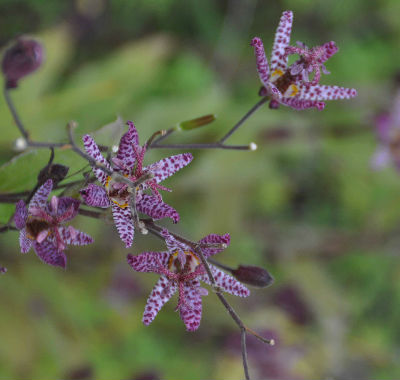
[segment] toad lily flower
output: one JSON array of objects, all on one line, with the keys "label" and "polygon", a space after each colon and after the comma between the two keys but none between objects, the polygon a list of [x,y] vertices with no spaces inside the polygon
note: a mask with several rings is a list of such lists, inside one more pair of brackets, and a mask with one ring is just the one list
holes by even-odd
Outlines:
[{"label": "toad lily flower", "polygon": [[[131,254],[127,256],[128,262],[136,272],[154,272],[162,275],[149,296],[142,320],[145,325],[149,325],[154,319],[164,304],[178,291],[179,298],[176,310],[180,311],[180,316],[188,331],[194,331],[199,327],[201,318],[202,308],[201,296],[208,294],[207,290],[200,287],[200,280],[210,285],[210,280],[199,258],[192,248],[178,241],[164,229],[162,235],[165,240],[168,250],[164,252],[145,252],[135,256]],[[242,297],[247,297],[250,293],[248,289],[234,278],[212,265],[209,265],[217,285],[224,291]],[[210,246],[202,249],[203,254],[207,258],[222,251],[230,242],[229,234],[222,235],[210,234],[197,243]],[[211,246],[221,244],[221,249]]]},{"label": "toad lily flower", "polygon": [[92,243],[93,239],[89,235],[77,230],[71,226],[65,227],[62,224],[72,219],[77,215],[80,202],[75,199],[67,197],[60,197],[52,196],[50,203],[47,200],[53,186],[52,180],[47,180],[38,190],[32,198],[27,208],[23,200],[19,201],[16,205],[16,212],[14,218],[16,227],[20,230],[20,245],[22,253],[27,253],[32,246],[40,259],[46,263],[55,266],[66,267],[66,258],[64,251],[67,245],[86,245]]},{"label": "toad lily flower", "polygon": [[[114,178],[106,174],[101,168],[93,167],[93,172],[103,187],[91,184],[80,192],[87,205],[104,208],[112,207],[113,217],[120,236],[127,248],[131,246],[134,238],[134,225],[133,218],[137,218],[136,210],[149,216],[155,220],[168,217],[176,224],[179,220],[179,214],[175,209],[163,202],[159,190],[170,190],[158,184],[159,183],[190,163],[193,157],[190,153],[181,154],[163,159],[143,168],[143,161],[147,145],[140,146],[137,132],[133,123],[128,121],[129,129],[121,138],[117,155],[109,163],[102,155],[97,145],[91,136],[85,135],[83,139],[85,150],[92,158],[117,174],[122,175],[132,182],[141,182],[133,191],[128,184],[118,180],[118,176]],[[144,193],[148,189],[152,191],[152,195]],[[134,203],[131,202],[133,192]]]},{"label": "toad lily flower", "polygon": [[[320,78],[320,69],[327,74],[323,63],[338,50],[334,42],[329,42],[321,46],[309,49],[304,44],[300,44],[300,47],[289,47],[290,37],[293,19],[293,13],[290,11],[285,11],[282,15],[276,33],[272,53],[270,67],[266,57],[263,44],[260,38],[256,37],[252,40],[251,44],[254,48],[259,76],[263,86],[260,92],[261,96],[269,96],[271,99],[270,108],[278,108],[279,104],[283,104],[297,110],[301,110],[314,107],[321,110],[326,106],[323,100],[329,100],[351,98],[357,95],[356,90],[337,86],[318,85],[318,81]],[[300,54],[300,59],[290,66],[288,66],[288,54]],[[308,74],[315,71],[315,75],[312,82],[308,82]]]},{"label": "toad lily flower", "polygon": [[379,141],[379,145],[371,161],[371,165],[373,169],[378,170],[388,166],[391,162],[395,165],[396,169],[400,171],[400,91],[399,89],[396,97],[395,97],[393,106],[390,112],[378,116],[376,122],[376,127],[377,137]]}]

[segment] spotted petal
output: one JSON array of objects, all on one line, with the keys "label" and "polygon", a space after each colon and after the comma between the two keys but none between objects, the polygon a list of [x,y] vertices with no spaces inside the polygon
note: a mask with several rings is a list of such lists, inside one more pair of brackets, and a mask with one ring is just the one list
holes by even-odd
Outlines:
[{"label": "spotted petal", "polygon": [[[233,277],[227,274],[221,270],[212,265],[209,265],[212,272],[217,285],[224,291],[231,294],[242,297],[246,297],[250,295],[250,291],[242,284]],[[209,279],[207,274],[203,274],[200,278],[202,281],[210,285],[212,284]]]},{"label": "spotted petal", "polygon": [[265,52],[263,44],[261,39],[257,37],[254,37],[250,45],[254,47],[254,51],[256,58],[257,70],[261,81],[264,85],[264,86],[268,87],[270,76],[270,74],[268,62]]},{"label": "spotted petal", "polygon": [[337,86],[319,85],[310,85],[306,83],[302,83],[298,85],[299,89],[299,93],[298,98],[300,99],[318,101],[326,100],[349,99],[357,96],[357,91],[352,88],[346,88]]},{"label": "spotted petal", "polygon": [[64,268],[66,267],[66,257],[63,251],[58,252],[56,247],[53,242],[47,239],[41,243],[33,242],[34,248],[39,258],[44,262],[50,265],[54,266],[58,266]]},{"label": "spotted petal", "polygon": [[57,215],[62,218],[58,219],[63,222],[65,222],[69,221],[75,217],[78,213],[79,207],[81,202],[79,200],[69,197],[59,197],[58,202]]},{"label": "spotted petal", "polygon": [[154,178],[157,183],[159,183],[172,175],[176,172],[181,169],[187,165],[191,162],[193,158],[192,154],[188,153],[183,153],[185,154],[180,154],[163,159],[151,165],[148,166],[143,170],[152,172],[154,174]]},{"label": "spotted petal", "polygon": [[149,325],[154,319],[163,306],[173,295],[177,291],[177,286],[173,283],[169,282],[165,276],[161,276],[160,278],[154,287],[147,301],[142,321],[145,325]]},{"label": "spotted petal", "polygon": [[81,190],[80,193],[82,197],[86,204],[90,206],[106,208],[111,206],[111,203],[109,199],[106,191],[104,188],[94,184],[89,184],[86,188]]},{"label": "spotted petal", "polygon": [[288,58],[285,54],[285,48],[289,45],[292,25],[293,21],[293,13],[290,11],[286,11],[282,13],[282,14],[275,36],[271,57],[271,70],[273,71],[279,69],[285,71],[287,67]]},{"label": "spotted petal", "polygon": [[65,243],[69,245],[85,245],[93,243],[93,238],[88,235],[85,233],[78,230],[71,226],[67,226],[69,227],[58,227],[58,230],[64,243]]},{"label": "spotted petal", "polygon": [[138,134],[133,122],[129,121],[127,123],[129,127],[128,131],[122,137],[120,141],[118,152],[116,158],[123,163],[125,171],[123,170],[124,174],[130,174],[135,164],[136,160],[136,155],[133,148],[133,145],[138,145],[139,143]]},{"label": "spotted petal", "polygon": [[27,237],[25,229],[23,229],[20,231],[19,240],[21,251],[23,253],[28,253],[32,246],[32,240]]},{"label": "spotted petal", "polygon": [[[96,161],[109,169],[111,169],[109,164],[105,158],[104,158],[99,149],[93,138],[89,135],[84,135],[82,139],[84,144],[84,147],[88,155],[92,157]],[[99,182],[105,185],[107,178],[107,174],[102,170],[98,168],[92,166],[92,169]]]},{"label": "spotted petal", "polygon": [[129,207],[125,208],[124,209],[114,204],[113,203],[112,208],[114,221],[121,239],[125,244],[127,249],[132,245],[134,236],[134,227],[131,212]]},{"label": "spotted petal", "polygon": [[199,291],[200,285],[199,281],[196,279],[192,280],[189,286],[185,286],[184,293],[185,299],[185,303],[181,306],[180,311],[180,316],[186,327],[187,331],[193,331],[197,330],[200,325],[201,318],[202,312],[202,303],[201,296]]},{"label": "spotted petal", "polygon": [[325,103],[320,101],[306,99],[302,99],[299,95],[294,97],[290,97],[284,98],[283,96],[279,102],[283,104],[297,110],[302,110],[312,108],[316,108],[319,110],[323,110],[325,106]]},{"label": "spotted petal", "polygon": [[154,272],[158,273],[157,268],[161,266],[165,268],[167,267],[168,261],[170,254],[167,252],[143,252],[142,254],[136,255],[129,254],[127,257],[128,264],[136,271],[141,272]]},{"label": "spotted petal", "polygon": [[137,204],[137,210],[142,213],[146,214],[155,220],[157,220],[168,217],[172,219],[175,224],[179,221],[179,214],[174,208],[163,202],[156,196],[151,196],[143,193],[141,200]]},{"label": "spotted petal", "polygon": [[21,229],[25,227],[28,211],[24,201],[20,200],[16,205],[16,211],[14,215],[14,219],[16,227],[21,230]]},{"label": "spotted petal", "polygon": [[338,47],[336,45],[334,41],[331,41],[326,43],[321,47],[324,49],[324,53],[322,55],[318,60],[318,63],[322,64],[325,62],[338,51]]},{"label": "spotted petal", "polygon": [[[230,243],[230,236],[228,233],[224,235],[212,234],[208,235],[202,239],[197,243],[201,244],[225,244],[228,246]],[[220,247],[222,248],[212,247],[205,247],[201,249],[206,258],[221,252],[226,248]]]},{"label": "spotted petal", "polygon": [[53,183],[51,179],[49,179],[39,188],[33,196],[29,204],[28,209],[28,213],[31,214],[33,209],[44,209],[46,206],[48,197],[52,189],[53,185]]},{"label": "spotted petal", "polygon": [[178,250],[182,251],[183,252],[190,249],[191,248],[177,240],[170,234],[169,233],[167,229],[163,229],[161,233],[162,236],[165,240],[166,245],[169,252],[172,253]]}]

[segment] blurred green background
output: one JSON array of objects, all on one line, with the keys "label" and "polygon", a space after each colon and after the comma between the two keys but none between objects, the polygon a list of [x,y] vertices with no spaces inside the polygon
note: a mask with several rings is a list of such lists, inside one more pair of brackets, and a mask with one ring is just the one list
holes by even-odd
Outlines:
[{"label": "blurred green background", "polygon": [[[375,149],[374,116],[391,107],[400,61],[397,53],[400,45],[399,0],[282,0],[278,1],[152,0],[70,0],[0,0],[0,43],[3,47],[15,36],[28,33],[42,40],[46,50],[46,62],[38,72],[22,81],[12,96],[26,126],[36,140],[66,141],[65,125],[71,119],[78,121],[77,137],[115,121],[117,117],[135,122],[143,141],[155,131],[173,126],[178,122],[209,113],[218,114],[218,121],[201,129],[174,136],[169,142],[212,142],[225,133],[258,99],[259,82],[250,41],[255,35],[262,37],[269,55],[280,13],[289,8],[295,13],[291,44],[301,40],[311,47],[334,39],[341,50],[326,63],[331,75],[322,77],[322,83],[358,88],[359,97],[349,101],[328,102],[324,112],[261,108],[229,142],[239,144],[258,143],[256,152],[224,151],[193,151],[195,161],[164,184],[174,189],[163,198],[181,213],[181,222],[174,227],[167,219],[161,223],[195,241],[210,233],[231,233],[233,243],[218,259],[232,267],[240,263],[266,267],[276,279],[273,287],[253,290],[249,299],[228,298],[249,326],[278,342],[271,349],[249,337],[249,362],[254,379],[399,378],[400,326],[400,177],[393,168],[373,173],[368,163]],[[33,252],[20,255],[16,231],[0,234],[0,266],[7,266],[8,273],[0,277],[0,378],[31,379],[204,379],[243,379],[238,329],[213,294],[203,298],[204,308],[200,330],[189,334],[175,311],[176,298],[167,304],[149,328],[141,325],[142,309],[158,275],[134,273],[126,263],[126,254],[165,248],[153,237],[136,236],[134,247],[126,251],[112,224],[80,217],[73,224],[94,236],[96,243],[88,247],[68,249],[68,271],[43,265]],[[49,152],[45,150],[31,153],[0,169],[0,193],[32,189],[39,169],[47,162]],[[12,148],[18,134],[3,99],[0,103],[0,163],[5,163],[18,154]],[[69,151],[56,151],[56,161],[70,165],[71,173],[81,168],[83,163]],[[177,149],[148,152],[147,162],[176,153]],[[0,223],[6,223],[14,206],[0,204]],[[97,132],[99,142],[108,143],[116,140],[107,128]]]}]

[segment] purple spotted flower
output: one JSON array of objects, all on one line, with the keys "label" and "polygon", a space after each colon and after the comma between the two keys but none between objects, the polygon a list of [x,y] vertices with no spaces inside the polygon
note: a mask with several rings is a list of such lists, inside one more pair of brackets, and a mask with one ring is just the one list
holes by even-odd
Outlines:
[{"label": "purple spotted flower", "polygon": [[[145,325],[149,325],[154,319],[162,307],[173,295],[177,290],[179,295],[178,304],[176,310],[179,310],[181,318],[185,324],[188,331],[194,331],[199,327],[201,318],[202,308],[201,296],[208,294],[207,290],[200,287],[200,280],[210,285],[210,281],[199,258],[190,247],[178,241],[164,229],[162,233],[169,251],[162,252],[145,252],[136,256],[132,255],[127,256],[128,262],[136,272],[154,272],[162,275],[149,296],[142,320]],[[214,266],[209,265],[217,284],[222,290],[237,296],[246,297],[250,294],[249,290],[235,279]],[[210,234],[198,242],[202,244],[214,244],[229,245],[230,241],[229,234],[222,235]],[[210,247],[202,248],[204,256],[207,258],[221,251],[225,248]]]},{"label": "purple spotted flower", "polygon": [[394,99],[394,103],[390,112],[379,115],[376,120],[376,131],[379,144],[372,158],[371,163],[372,168],[378,170],[388,166],[391,162],[395,165],[396,169],[400,171],[400,89]]},{"label": "purple spotted flower", "polygon": [[[136,188],[136,207],[137,211],[145,214],[156,220],[168,217],[176,224],[179,220],[179,214],[175,209],[163,202],[159,190],[172,190],[162,187],[159,183],[190,163],[193,157],[190,153],[181,154],[163,159],[143,168],[143,161],[147,146],[147,144],[141,147],[136,129],[133,123],[128,121],[129,131],[122,136],[117,154],[109,163],[102,155],[97,145],[91,136],[85,135],[83,140],[86,151],[91,157],[111,170],[123,175],[132,181],[139,181],[144,175],[152,174],[153,178],[146,180]],[[93,168],[94,173],[103,187],[91,184],[80,192],[87,205],[104,208],[112,207],[113,217],[120,236],[127,248],[131,246],[134,238],[134,227],[131,210],[129,206],[130,193],[128,185],[117,181],[98,168]],[[152,195],[148,194],[144,190],[150,190]]]},{"label": "purple spotted flower", "polygon": [[14,216],[15,224],[20,231],[20,236],[19,240],[22,253],[27,253],[33,247],[39,258],[46,263],[55,266],[66,267],[66,256],[64,252],[66,245],[84,245],[92,243],[93,239],[88,235],[70,226],[63,226],[64,223],[69,221],[77,215],[80,202],[75,199],[67,197],[60,197],[52,196],[50,203],[47,200],[53,186],[52,180],[48,180],[42,185],[34,195],[27,208],[23,200],[21,200],[16,204],[16,212]]},{"label": "purple spotted flower", "polygon": [[[321,110],[326,106],[323,100],[332,100],[356,97],[357,93],[355,89],[336,86],[319,85],[320,70],[328,74],[323,63],[336,52],[337,48],[334,42],[329,42],[321,46],[309,49],[301,42],[299,47],[289,47],[293,16],[292,11],[285,11],[282,15],[276,33],[271,58],[271,64],[269,65],[261,39],[257,37],[253,38],[251,44],[254,48],[259,76],[263,86],[259,95],[271,97],[270,108],[278,108],[280,103],[298,110],[301,110],[314,107]],[[300,54],[300,59],[288,67],[288,58],[289,54]],[[309,83],[308,74],[315,71],[314,79]]]}]

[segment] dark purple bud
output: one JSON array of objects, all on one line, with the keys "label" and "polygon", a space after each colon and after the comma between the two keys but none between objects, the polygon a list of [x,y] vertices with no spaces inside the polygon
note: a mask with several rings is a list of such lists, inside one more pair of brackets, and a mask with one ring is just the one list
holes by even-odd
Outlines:
[{"label": "dark purple bud", "polygon": [[272,276],[264,269],[260,267],[254,266],[248,266],[240,265],[237,269],[233,269],[231,272],[235,277],[239,281],[246,284],[256,287],[266,287],[272,284],[274,280]]},{"label": "dark purple bud", "polygon": [[262,86],[259,91],[258,95],[263,97],[264,96],[268,95],[268,93],[267,89],[263,86]]},{"label": "dark purple bud", "polygon": [[272,99],[269,104],[269,108],[272,109],[278,109],[280,105],[280,104],[277,100],[273,99]]},{"label": "dark purple bud", "polygon": [[48,179],[52,179],[53,183],[53,186],[57,186],[57,184],[65,178],[69,170],[70,169],[66,166],[59,164],[52,164],[47,166],[41,170],[38,176],[38,182],[41,184],[45,183]]},{"label": "dark purple bud", "polygon": [[0,266],[0,275],[3,274],[5,274],[7,272],[7,268],[5,267]]},{"label": "dark purple bud", "polygon": [[11,47],[7,49],[4,55],[2,63],[2,70],[6,80],[6,88],[16,88],[18,85],[18,81],[25,76],[33,72],[39,68],[43,60],[43,49],[41,44],[34,40],[25,38],[19,38]]}]

